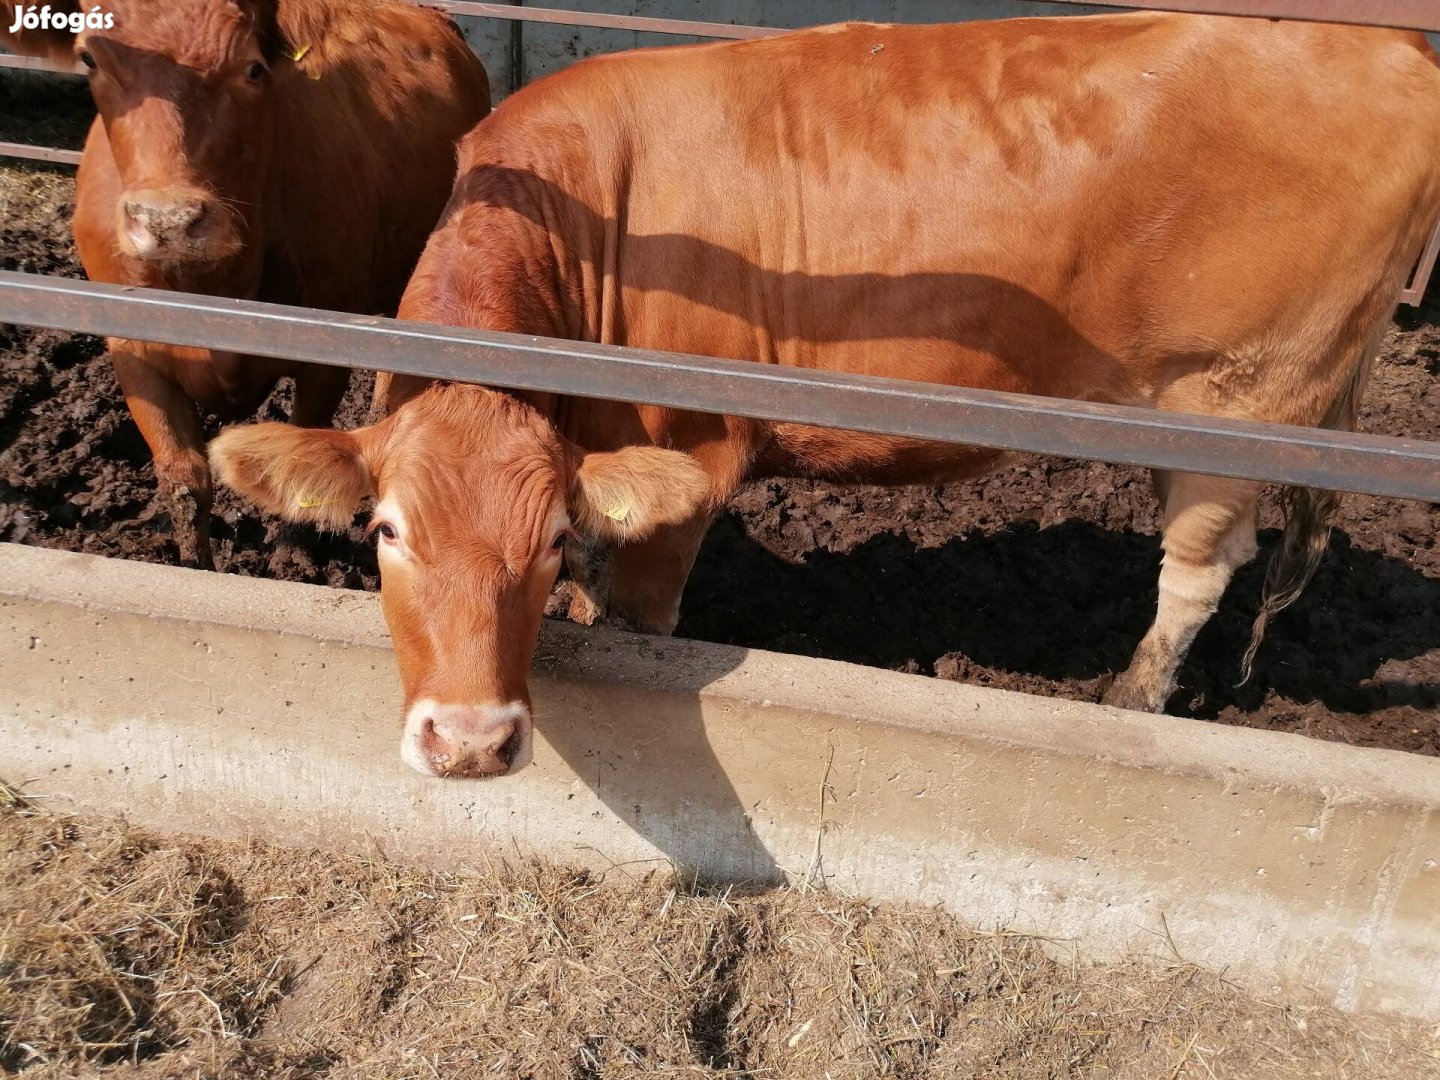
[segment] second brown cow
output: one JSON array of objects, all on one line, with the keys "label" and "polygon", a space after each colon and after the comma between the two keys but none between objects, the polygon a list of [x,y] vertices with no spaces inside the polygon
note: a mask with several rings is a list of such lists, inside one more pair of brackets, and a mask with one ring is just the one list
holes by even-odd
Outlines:
[{"label": "second brown cow", "polygon": [[[480,63],[446,15],[393,0],[108,0],[108,26],[71,34],[42,30],[8,39],[10,46],[54,58],[69,54],[87,68],[97,112],[78,172],[74,232],[81,261],[91,280],[371,314],[391,314],[454,181],[456,141],[489,111],[488,81]],[[182,560],[212,566],[209,526],[212,487],[199,408],[232,420],[253,412],[283,376],[295,378],[293,424],[327,426],[347,384],[346,370],[208,350],[112,339],[108,351],[128,405],[154,457],[157,480],[170,503]]]}]

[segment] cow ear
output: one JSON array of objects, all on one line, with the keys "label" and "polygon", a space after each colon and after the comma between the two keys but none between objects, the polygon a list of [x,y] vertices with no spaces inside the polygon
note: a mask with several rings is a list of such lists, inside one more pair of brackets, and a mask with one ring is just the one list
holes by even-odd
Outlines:
[{"label": "cow ear", "polygon": [[299,428],[283,423],[265,423],[231,427],[209,444],[209,459],[220,480],[269,512],[289,520],[309,522],[338,531],[349,527],[363,498],[374,493],[374,480],[364,452],[365,433]]},{"label": "cow ear", "polygon": [[582,534],[620,543],[643,539],[662,527],[688,521],[711,501],[711,485],[707,474],[690,454],[648,446],[633,446],[610,452],[585,452],[571,479],[570,510],[573,522]]}]

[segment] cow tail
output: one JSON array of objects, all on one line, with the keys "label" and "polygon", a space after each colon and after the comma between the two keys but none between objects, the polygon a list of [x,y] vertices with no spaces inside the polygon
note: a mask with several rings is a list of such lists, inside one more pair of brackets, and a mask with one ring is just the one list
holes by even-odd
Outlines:
[{"label": "cow tail", "polygon": [[[1239,685],[1244,685],[1252,675],[1253,663],[1271,619],[1296,601],[1315,574],[1329,543],[1331,518],[1341,502],[1341,494],[1333,491],[1286,486],[1280,494],[1284,521],[1283,534],[1268,563],[1259,610],[1253,623],[1251,638],[1241,662]],[[1349,375],[1347,382],[1319,426],[1331,430],[1353,431],[1356,426],[1360,402],[1371,372],[1387,319],[1378,328]]]}]

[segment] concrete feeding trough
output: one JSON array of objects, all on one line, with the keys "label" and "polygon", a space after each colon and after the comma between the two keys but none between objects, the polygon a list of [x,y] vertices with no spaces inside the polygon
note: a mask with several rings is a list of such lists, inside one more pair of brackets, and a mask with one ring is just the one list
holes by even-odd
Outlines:
[{"label": "concrete feeding trough", "polygon": [[875,900],[939,904],[976,925],[1042,935],[1095,960],[1170,950],[1261,990],[1310,989],[1343,1008],[1440,1019],[1440,760],[980,688],[827,661],[547,623],[532,684],[538,721],[536,764],[515,777],[492,781],[427,780],[400,764],[398,683],[376,596],[0,544],[0,774],[60,810],[119,815],[144,825],[353,851],[457,869],[520,852],[603,870],[674,866],[711,879],[758,882],[809,877]]}]

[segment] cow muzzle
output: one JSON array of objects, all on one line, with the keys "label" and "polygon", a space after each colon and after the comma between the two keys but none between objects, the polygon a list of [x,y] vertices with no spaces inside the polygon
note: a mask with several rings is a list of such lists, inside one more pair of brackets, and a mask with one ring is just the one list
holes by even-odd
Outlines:
[{"label": "cow muzzle", "polygon": [[121,250],[127,255],[152,262],[195,262],[214,261],[234,253],[239,245],[230,216],[213,196],[197,189],[139,189],[126,192],[120,203]]},{"label": "cow muzzle", "polygon": [[530,762],[532,748],[532,724],[528,707],[520,701],[499,705],[467,705],[441,704],[429,698],[416,703],[408,710],[402,739],[401,758],[413,768],[427,776],[482,778],[513,774]]}]

